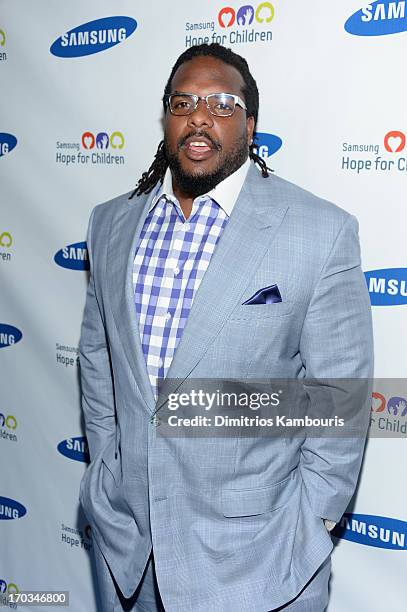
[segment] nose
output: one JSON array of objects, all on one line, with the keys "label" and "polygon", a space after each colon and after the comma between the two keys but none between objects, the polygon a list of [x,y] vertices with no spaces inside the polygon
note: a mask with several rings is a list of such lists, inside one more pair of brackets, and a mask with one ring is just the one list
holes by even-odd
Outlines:
[{"label": "nose", "polygon": [[205,100],[199,100],[198,101],[197,107],[188,117],[188,125],[191,127],[200,127],[204,126],[211,127],[213,126],[213,117],[206,105]]}]

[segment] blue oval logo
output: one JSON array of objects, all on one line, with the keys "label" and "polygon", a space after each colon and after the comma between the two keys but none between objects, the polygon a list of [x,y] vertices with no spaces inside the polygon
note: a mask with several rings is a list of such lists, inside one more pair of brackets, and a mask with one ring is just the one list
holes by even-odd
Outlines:
[{"label": "blue oval logo", "polygon": [[14,345],[22,339],[22,332],[17,328],[13,326],[6,324],[0,324],[0,348],[2,348]]},{"label": "blue oval logo", "polygon": [[377,306],[390,306],[407,304],[407,268],[392,268],[390,269],[380,269],[365,272],[365,275],[372,305]]},{"label": "blue oval logo", "polygon": [[125,16],[114,16],[102,18],[88,22],[70,30],[54,41],[50,48],[50,53],[58,57],[68,58],[85,56],[97,53],[103,51],[119,44],[128,38],[137,29],[137,21],[133,18]]},{"label": "blue oval logo", "polygon": [[60,442],[57,447],[57,449],[61,454],[70,459],[82,462],[88,463],[90,462],[89,451],[88,445],[86,437],[79,437],[69,438]]},{"label": "blue oval logo", "polygon": [[7,133],[1,133],[0,131],[0,157],[1,157],[12,151],[16,146],[17,144],[17,139],[14,135]]},{"label": "blue oval logo", "polygon": [[256,149],[256,153],[261,157],[265,159],[271,156],[275,153],[281,148],[282,144],[282,139],[276,135],[265,133],[256,132],[254,139],[254,145]]},{"label": "blue oval logo", "polygon": [[368,546],[396,550],[407,550],[407,522],[391,518],[371,515],[346,513],[341,520],[336,526],[332,532],[335,537]]},{"label": "blue oval logo", "polygon": [[388,35],[407,31],[407,22],[406,1],[382,0],[377,0],[376,2],[372,2],[349,17],[344,26],[346,31],[351,34],[359,36],[377,36]]},{"label": "blue oval logo", "polygon": [[20,503],[15,500],[5,497],[0,496],[0,520],[11,520],[20,518],[24,516],[27,512],[26,508]]},{"label": "blue oval logo", "polygon": [[64,268],[75,270],[89,270],[90,268],[86,242],[78,242],[64,247],[57,252],[54,257],[55,263]]}]

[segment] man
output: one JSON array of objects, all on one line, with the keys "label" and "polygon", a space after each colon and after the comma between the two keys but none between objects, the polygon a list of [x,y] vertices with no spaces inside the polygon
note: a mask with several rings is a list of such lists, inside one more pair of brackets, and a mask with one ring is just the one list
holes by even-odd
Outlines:
[{"label": "man", "polygon": [[[176,62],[164,92],[165,135],[150,169],[142,175],[135,191],[94,208],[87,233],[91,270],[80,345],[83,404],[91,461],[82,481],[80,498],[92,528],[103,610],[165,610],[169,612],[265,612],[276,609],[320,612],[326,608],[332,542],[328,530],[340,519],[355,489],[363,452],[364,438],[291,437],[176,437],[158,435],[160,420],[170,395],[192,379],[314,379],[322,386],[327,378],[368,379],[372,373],[372,337],[369,298],[361,269],[356,219],[342,210],[281,179],[270,175],[264,161],[255,153],[254,137],[258,112],[258,89],[245,60],[227,48],[212,44],[189,48]],[[365,428],[369,417],[366,394],[359,406]]]}]

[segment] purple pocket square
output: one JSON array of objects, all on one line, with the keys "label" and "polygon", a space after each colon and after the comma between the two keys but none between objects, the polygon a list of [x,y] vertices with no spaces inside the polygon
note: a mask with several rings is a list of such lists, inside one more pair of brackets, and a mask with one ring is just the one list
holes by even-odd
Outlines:
[{"label": "purple pocket square", "polygon": [[242,304],[243,305],[270,304],[279,302],[283,302],[282,301],[281,295],[277,285],[275,284],[256,291],[257,292]]}]

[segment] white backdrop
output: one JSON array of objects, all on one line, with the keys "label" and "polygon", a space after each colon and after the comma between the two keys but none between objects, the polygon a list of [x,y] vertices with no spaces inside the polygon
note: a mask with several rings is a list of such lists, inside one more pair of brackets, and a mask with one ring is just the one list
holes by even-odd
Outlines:
[{"label": "white backdrop", "polygon": [[[407,164],[404,60],[407,50],[407,2],[348,0],[334,3],[323,0],[276,0],[245,5],[235,2],[180,0],[175,3],[95,0],[0,0],[0,270],[1,274],[0,339],[1,396],[0,401],[0,597],[10,590],[69,590],[73,612],[97,611],[89,552],[92,545],[91,534],[77,503],[79,482],[86,465],[86,446],[79,404],[77,350],[87,277],[85,238],[89,213],[94,205],[131,189],[151,162],[161,135],[161,94],[173,64],[180,53],[197,38],[222,41],[246,58],[259,86],[261,109],[258,127],[265,156],[281,138],[281,147],[267,160],[276,173],[340,205],[359,218],[364,269],[368,272],[374,315],[376,351],[376,381],[371,432],[357,496],[338,539],[334,555],[329,612],[405,611],[407,556],[407,515],[405,486],[406,432],[392,439],[373,439],[386,425],[401,429],[407,422],[406,350],[407,285],[405,184]],[[99,34],[78,34],[74,28],[105,18],[113,18],[81,29]],[[110,30],[108,48],[99,51],[106,27]]]}]

